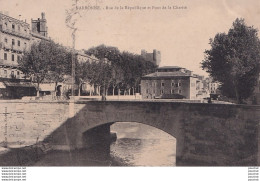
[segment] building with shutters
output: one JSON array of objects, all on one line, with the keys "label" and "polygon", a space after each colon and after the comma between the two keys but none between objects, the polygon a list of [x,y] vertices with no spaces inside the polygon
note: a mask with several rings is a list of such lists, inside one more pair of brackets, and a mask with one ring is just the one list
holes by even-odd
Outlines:
[{"label": "building with shutters", "polygon": [[19,68],[18,62],[22,57],[25,51],[29,50],[32,43],[41,41],[42,39],[47,40],[51,40],[48,37],[46,21],[44,12],[41,18],[37,20],[32,20],[32,31],[30,28],[30,24],[25,21],[14,18],[0,12],[0,85],[0,98],[19,98],[23,96],[32,95],[36,94],[34,84],[29,82],[29,80],[25,79],[23,72]]}]

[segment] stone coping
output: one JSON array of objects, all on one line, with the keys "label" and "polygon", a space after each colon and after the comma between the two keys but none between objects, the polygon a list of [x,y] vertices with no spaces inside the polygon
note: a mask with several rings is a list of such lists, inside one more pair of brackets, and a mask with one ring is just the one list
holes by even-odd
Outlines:
[{"label": "stone coping", "polygon": [[132,99],[126,100],[127,99],[117,100],[108,100],[104,101],[100,100],[74,100],[76,101],[68,100],[51,100],[53,101],[47,100],[25,100],[17,99],[15,100],[0,100],[0,106],[2,102],[3,103],[26,103],[24,104],[31,103],[40,103],[59,104],[68,104],[72,103],[79,104],[84,104],[87,102],[103,102],[107,103],[112,102],[121,102],[119,103],[128,102],[135,102],[152,103],[156,102],[161,103],[170,103],[183,104],[200,105],[215,106],[234,107],[253,108],[260,108],[260,105],[255,105],[237,104],[233,104],[220,102],[216,103],[207,103],[195,102],[198,100],[179,100],[159,99],[153,99],[149,100],[145,99],[145,100]]}]

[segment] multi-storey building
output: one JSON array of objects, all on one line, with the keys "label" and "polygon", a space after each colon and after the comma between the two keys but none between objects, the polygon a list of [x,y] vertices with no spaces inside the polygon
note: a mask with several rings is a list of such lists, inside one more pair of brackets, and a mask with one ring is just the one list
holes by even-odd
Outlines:
[{"label": "multi-storey building", "polygon": [[82,51],[77,51],[76,54],[76,59],[80,62],[90,62],[90,63],[99,61],[99,59],[98,59],[93,55],[90,56],[84,53],[83,49]]},{"label": "multi-storey building", "polygon": [[20,95],[25,95],[29,94],[34,93],[34,85],[25,81],[23,73],[19,68],[18,61],[22,58],[24,51],[28,50],[30,43],[30,28],[29,24],[24,21],[19,20],[11,17],[7,15],[0,13],[0,84],[2,85],[0,91],[0,98],[3,97],[16,98]]},{"label": "multi-storey building", "polygon": [[0,78],[19,79],[23,79],[23,75],[21,71],[19,70],[18,65],[18,61],[22,56],[24,51],[29,49],[28,48],[30,43],[30,29],[29,24],[25,22],[0,13],[0,67]]},{"label": "multi-storey building", "polygon": [[209,78],[206,78],[203,83],[204,83],[204,86],[206,90],[207,90],[209,94],[217,94],[217,91],[220,85],[218,82],[214,81],[213,80],[210,76]]},{"label": "multi-storey building", "polygon": [[193,75],[191,71],[187,70],[184,68],[174,66],[172,67],[162,67],[158,68],[156,72],[142,77],[141,84],[141,93],[143,98],[146,99],[152,99],[157,97],[161,97],[165,95],[172,95],[172,98],[177,97],[175,98],[183,97],[181,98],[192,99],[196,99],[196,93],[197,95],[196,86],[197,77]]},{"label": "multi-storey building", "polygon": [[35,85],[26,80],[23,73],[19,68],[18,62],[22,57],[25,51],[29,51],[31,44],[43,40],[50,40],[47,35],[47,29],[45,15],[43,12],[41,19],[36,20],[32,20],[32,32],[30,29],[30,25],[25,21],[19,20],[4,14],[0,13],[0,86],[0,97],[18,98],[22,96],[35,94]]},{"label": "multi-storey building", "polygon": [[147,53],[147,51],[145,50],[141,50],[141,56],[147,61],[149,61],[153,63],[158,66],[159,66],[159,65],[161,61],[161,52],[155,49],[154,48],[153,53]]},{"label": "multi-storey building", "polygon": [[181,67],[175,66],[165,66],[157,68],[156,72],[142,77],[141,84],[141,94],[144,99],[163,98],[163,97],[170,98],[180,98],[193,99],[197,99],[201,100],[205,98],[210,97],[210,94],[215,94],[220,84],[212,81],[212,78],[204,78],[204,76],[197,75],[192,73],[192,71],[186,69]]}]

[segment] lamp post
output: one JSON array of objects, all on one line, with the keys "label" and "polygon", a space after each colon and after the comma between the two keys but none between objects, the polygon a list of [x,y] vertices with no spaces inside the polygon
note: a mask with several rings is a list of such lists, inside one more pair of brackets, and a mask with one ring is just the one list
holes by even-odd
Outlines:
[{"label": "lamp post", "polygon": [[75,80],[75,34],[77,29],[74,29],[72,35],[73,44],[72,45],[73,50],[72,53],[72,96],[74,102],[75,91],[74,93],[75,90],[74,88]]}]

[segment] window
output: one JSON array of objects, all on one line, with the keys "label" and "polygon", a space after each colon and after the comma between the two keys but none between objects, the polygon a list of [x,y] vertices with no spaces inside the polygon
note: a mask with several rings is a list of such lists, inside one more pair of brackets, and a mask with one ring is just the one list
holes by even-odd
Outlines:
[{"label": "window", "polygon": [[178,91],[180,95],[182,92],[181,90]]},{"label": "window", "polygon": [[20,41],[18,39],[18,46],[20,46]]},{"label": "window", "polygon": [[12,61],[14,61],[14,54],[12,54]]},{"label": "window", "polygon": [[171,86],[174,87],[174,82],[173,83],[172,81]]},{"label": "window", "polygon": [[7,70],[4,70],[4,77],[7,77]]},{"label": "window", "polygon": [[164,82],[163,83],[162,81],[161,86],[164,87]]},{"label": "window", "polygon": [[17,78],[21,77],[20,76],[20,72],[18,70],[17,72]]},{"label": "window", "polygon": [[174,94],[174,90],[172,88],[171,93],[172,94]]},{"label": "window", "polygon": [[164,92],[163,88],[161,91],[161,94],[165,93]]},{"label": "window", "polygon": [[13,23],[12,25],[12,29],[14,32],[15,28],[15,25]]},{"label": "window", "polygon": [[14,71],[11,71],[11,76],[14,76]]},{"label": "window", "polygon": [[177,87],[181,87],[181,83],[179,82],[174,85]]},{"label": "window", "polygon": [[4,53],[4,60],[7,60],[7,53]]},{"label": "window", "polygon": [[15,40],[13,38],[12,40],[12,44],[14,47],[15,43]]},{"label": "window", "polygon": [[5,39],[5,43],[8,43],[8,39],[6,37]]}]

